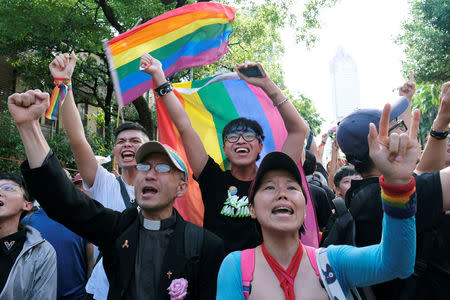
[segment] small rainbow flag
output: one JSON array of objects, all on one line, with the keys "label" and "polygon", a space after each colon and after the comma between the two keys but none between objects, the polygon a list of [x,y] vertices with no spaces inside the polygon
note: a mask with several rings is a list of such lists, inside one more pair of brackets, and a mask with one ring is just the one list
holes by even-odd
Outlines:
[{"label": "small rainbow flag", "polygon": [[109,64],[111,76],[113,80],[118,104],[122,106],[128,104],[152,88],[151,76],[139,70],[139,62],[143,53],[148,53],[161,61],[164,72],[167,77],[172,75],[180,70],[196,66],[206,65],[216,61],[228,51],[228,40],[232,30],[231,24],[235,17],[235,9],[218,3],[208,2],[199,2],[194,4],[184,6],[163,14],[104,43],[105,49]]},{"label": "small rainbow flag", "polygon": [[[222,131],[225,125],[230,121],[239,117],[244,117],[255,120],[262,126],[265,137],[261,158],[271,151],[280,150],[287,136],[287,132],[280,114],[263,90],[258,87],[250,85],[240,79],[236,73],[227,73],[196,81],[173,84],[175,93],[185,109],[189,117],[194,130],[198,133],[209,155],[225,170],[227,165],[223,151]],[[180,135],[169,116],[162,100],[158,99],[156,104],[159,139],[161,143],[167,144],[183,156],[186,162],[188,162]],[[182,198],[178,198],[175,202],[175,206],[185,219],[200,225],[203,221],[203,204],[201,200],[201,193],[197,183],[190,177],[188,182],[189,186],[187,194]],[[305,222],[306,235],[302,236],[302,240],[305,244],[318,247],[318,231],[314,208],[308,191],[307,196],[307,218]],[[302,168],[300,168],[303,186],[307,188],[306,180]],[[193,174],[192,170],[189,165],[189,174]]]}]

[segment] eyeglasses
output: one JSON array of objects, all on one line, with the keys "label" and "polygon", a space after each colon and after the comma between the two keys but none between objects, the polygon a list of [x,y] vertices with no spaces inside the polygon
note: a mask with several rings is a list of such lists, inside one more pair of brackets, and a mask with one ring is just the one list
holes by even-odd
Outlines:
[{"label": "eyeglasses", "polygon": [[398,120],[396,124],[395,124],[391,127],[390,127],[388,131],[388,135],[391,134],[392,131],[397,129],[399,131],[402,133],[406,132],[408,129],[404,121],[402,120]]},{"label": "eyeglasses", "polygon": [[149,164],[146,164],[140,163],[136,165],[136,169],[139,171],[146,172],[154,168],[155,171],[159,173],[165,173],[169,172],[172,168],[168,164],[160,163],[153,166]]},{"label": "eyeglasses", "polygon": [[7,183],[5,184],[4,184],[0,186],[0,190],[2,190],[6,192],[11,192],[18,191],[20,187],[20,186],[16,184]]},{"label": "eyeglasses", "polygon": [[246,132],[237,133],[239,132],[234,132],[227,135],[226,134],[225,140],[226,140],[231,143],[235,143],[240,139],[241,135],[243,139],[247,142],[251,142],[257,138],[257,136],[259,141],[259,138],[256,133],[249,131],[244,131]]}]

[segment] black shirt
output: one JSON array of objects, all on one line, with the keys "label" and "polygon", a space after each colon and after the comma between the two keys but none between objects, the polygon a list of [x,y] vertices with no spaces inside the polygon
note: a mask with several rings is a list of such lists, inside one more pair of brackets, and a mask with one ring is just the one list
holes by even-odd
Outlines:
[{"label": "black shirt", "polygon": [[232,176],[230,171],[222,171],[217,163],[210,157],[208,161],[197,180],[199,184],[205,209],[204,214],[204,227],[216,234],[224,240],[225,252],[227,254],[233,251],[246,249],[255,247],[261,243],[261,239],[256,229],[256,221],[250,217],[247,194],[252,181],[241,181]]},{"label": "black shirt", "polygon": [[[355,220],[356,233],[355,238],[357,246],[365,246],[379,243],[381,239],[382,225],[382,218],[383,214],[382,207],[379,181],[378,177],[373,177],[360,180],[353,180],[351,183],[351,188],[347,191],[346,198],[347,205]],[[422,236],[427,232],[440,225],[443,218],[443,204],[441,184],[439,171],[432,173],[425,173],[415,177],[416,183],[417,203],[416,224],[417,246],[417,253],[416,258],[420,257],[423,241]],[[377,299],[399,299],[399,294],[405,289],[409,288],[403,280],[396,279],[379,285],[373,286],[373,290]],[[433,249],[436,253],[439,249]],[[431,285],[429,289],[435,289]]]},{"label": "black shirt", "polygon": [[[132,298],[139,299],[156,299],[159,289],[159,285],[164,256],[169,245],[171,235],[174,231],[174,227],[176,220],[176,215],[174,214],[170,217],[159,222],[146,220],[139,212],[140,223],[139,236],[139,243],[136,256],[135,272],[136,282],[135,281],[136,295]],[[155,227],[155,223],[159,223],[157,227]]]},{"label": "black shirt", "polygon": [[23,248],[24,243],[26,239],[26,231],[23,226],[19,225],[19,229],[17,232],[0,239],[0,291],[2,291],[6,282],[10,272],[16,260]]}]

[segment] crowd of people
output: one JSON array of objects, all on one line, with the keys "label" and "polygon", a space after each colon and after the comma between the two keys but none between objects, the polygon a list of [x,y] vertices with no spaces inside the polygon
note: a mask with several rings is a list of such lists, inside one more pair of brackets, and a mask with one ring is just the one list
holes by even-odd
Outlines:
[{"label": "crowd of people", "polygon": [[[121,175],[111,173],[98,163],[86,137],[70,84],[77,60],[75,53],[58,55],[49,65],[53,79],[67,83],[67,92],[61,110],[63,123],[79,173],[72,179],[45,140],[38,122],[49,106],[49,94],[38,90],[16,93],[8,97],[8,107],[21,136],[27,158],[21,165],[21,174],[0,173],[0,268],[0,299],[287,299],[444,299],[450,292],[450,261],[446,252],[450,229],[447,212],[450,208],[450,82],[443,84],[438,113],[422,153],[417,138],[420,121],[419,111],[411,111],[411,100],[415,91],[413,76],[400,88],[398,101],[381,109],[359,109],[345,117],[330,132],[321,136],[321,144],[317,145],[307,123],[259,64],[249,63],[237,65],[237,73],[242,80],[263,90],[280,114],[288,134],[281,150],[268,153],[257,167],[264,140],[264,131],[256,121],[244,118],[233,119],[222,129],[223,151],[230,164],[225,172],[206,151],[202,140],[191,124],[187,114],[164,75],[161,63],[147,53],[141,57],[140,67],[153,78],[157,100],[163,102],[181,137],[192,174],[183,158],[169,146],[150,139],[144,127],[134,123],[124,123],[115,130],[115,143],[112,152],[118,163]],[[190,176],[198,182],[204,206],[203,228],[187,222],[174,207],[174,200],[186,193]],[[323,234],[320,248],[303,245],[300,238],[306,216],[306,199],[312,199],[319,228]],[[247,77],[238,70],[256,66],[262,71],[263,77]],[[332,146],[331,160],[325,165],[323,159],[324,147],[330,138]],[[242,208],[239,213],[226,209],[231,196],[236,198]],[[304,167],[308,187],[302,183],[299,165]],[[38,201],[39,209],[33,209],[33,200]],[[341,227],[344,217],[349,226]]]}]

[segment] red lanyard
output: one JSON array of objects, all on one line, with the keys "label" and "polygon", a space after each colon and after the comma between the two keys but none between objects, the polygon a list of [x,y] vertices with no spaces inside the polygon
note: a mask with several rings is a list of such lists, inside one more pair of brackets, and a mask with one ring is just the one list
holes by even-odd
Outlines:
[{"label": "red lanyard", "polygon": [[297,274],[300,263],[303,253],[303,247],[301,242],[299,240],[299,246],[290,264],[286,270],[268,253],[264,246],[264,242],[261,246],[262,252],[266,260],[280,282],[280,286],[283,290],[286,300],[295,300],[294,285],[294,281]]}]

